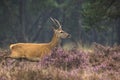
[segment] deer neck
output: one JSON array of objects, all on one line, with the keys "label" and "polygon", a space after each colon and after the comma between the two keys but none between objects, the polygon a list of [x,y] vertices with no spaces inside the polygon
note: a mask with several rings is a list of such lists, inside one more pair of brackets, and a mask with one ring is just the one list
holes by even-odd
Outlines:
[{"label": "deer neck", "polygon": [[49,41],[49,45],[51,49],[55,47],[59,44],[60,40],[60,37],[59,39],[55,33],[54,33],[53,37],[51,41],[50,43]]}]

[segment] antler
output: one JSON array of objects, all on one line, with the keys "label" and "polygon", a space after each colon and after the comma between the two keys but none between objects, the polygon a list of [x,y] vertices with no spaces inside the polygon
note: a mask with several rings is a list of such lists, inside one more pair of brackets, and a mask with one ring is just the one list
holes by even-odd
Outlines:
[{"label": "antler", "polygon": [[54,19],[50,17],[50,19],[57,27],[62,28],[60,22],[56,19]]},{"label": "antler", "polygon": [[59,28],[62,28],[60,22],[56,19],[55,18],[56,23],[57,23]]}]

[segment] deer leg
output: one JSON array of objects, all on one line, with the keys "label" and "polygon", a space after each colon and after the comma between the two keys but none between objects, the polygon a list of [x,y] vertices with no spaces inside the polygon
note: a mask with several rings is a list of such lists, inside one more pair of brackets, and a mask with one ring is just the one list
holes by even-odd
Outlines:
[{"label": "deer leg", "polygon": [[[17,52],[13,52],[9,55],[4,57],[4,61],[5,59],[4,63],[7,64],[8,60],[7,61],[8,58],[12,59],[16,59],[21,60],[22,57],[20,55],[19,56]],[[11,64],[17,63],[16,62],[16,61],[12,61]]]},{"label": "deer leg", "polygon": [[23,58],[22,54],[21,56],[20,53],[14,52],[13,51],[10,55],[5,57],[6,58],[11,58],[16,59]]},{"label": "deer leg", "polygon": [[38,62],[41,60],[40,58],[36,57],[32,58],[34,57],[27,57],[28,60]]}]

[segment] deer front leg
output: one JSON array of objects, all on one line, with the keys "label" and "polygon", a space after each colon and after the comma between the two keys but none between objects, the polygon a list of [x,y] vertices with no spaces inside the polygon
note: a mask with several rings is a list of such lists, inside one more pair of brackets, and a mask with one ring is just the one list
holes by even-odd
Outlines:
[{"label": "deer front leg", "polygon": [[38,57],[28,57],[25,59],[29,59],[27,60],[38,62],[42,60]]}]

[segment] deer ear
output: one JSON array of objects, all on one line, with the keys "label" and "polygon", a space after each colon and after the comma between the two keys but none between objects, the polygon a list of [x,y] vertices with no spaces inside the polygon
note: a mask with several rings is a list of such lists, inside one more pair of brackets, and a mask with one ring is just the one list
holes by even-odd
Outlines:
[{"label": "deer ear", "polygon": [[54,32],[56,30],[53,26],[52,28]]}]

